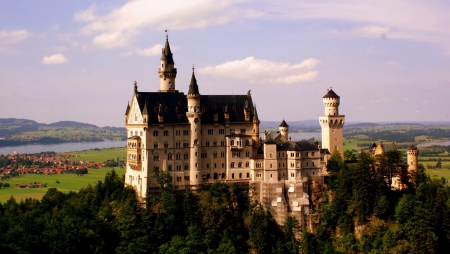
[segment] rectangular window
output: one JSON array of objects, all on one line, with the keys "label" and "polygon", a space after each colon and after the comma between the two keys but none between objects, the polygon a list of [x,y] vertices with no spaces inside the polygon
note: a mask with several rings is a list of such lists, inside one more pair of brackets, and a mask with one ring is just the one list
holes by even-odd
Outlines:
[{"label": "rectangular window", "polygon": [[207,140],[205,143],[205,147],[206,145],[208,147],[210,144],[209,140],[208,142]]},{"label": "rectangular window", "polygon": [[183,135],[187,136],[188,134],[189,136],[189,130],[183,130]]},{"label": "rectangular window", "polygon": [[225,129],[219,129],[219,134],[225,134]]},{"label": "rectangular window", "polygon": [[246,134],[246,129],[244,128],[243,127],[240,131],[241,134]]},{"label": "rectangular window", "polygon": [[163,135],[165,136],[169,136],[169,131],[168,130],[164,130]]},{"label": "rectangular window", "polygon": [[223,140],[221,140],[221,146],[225,146],[225,141]]},{"label": "rectangular window", "polygon": [[208,129],[207,133],[208,131],[208,135],[213,135],[214,130],[212,129]]},{"label": "rectangular window", "polygon": [[229,134],[233,135],[234,133],[235,135],[235,129],[229,129]]},{"label": "rectangular window", "polygon": [[246,157],[250,157],[250,152],[248,151],[246,151]]},{"label": "rectangular window", "polygon": [[176,135],[176,136],[180,136],[181,134],[181,130],[177,130],[175,131]]}]

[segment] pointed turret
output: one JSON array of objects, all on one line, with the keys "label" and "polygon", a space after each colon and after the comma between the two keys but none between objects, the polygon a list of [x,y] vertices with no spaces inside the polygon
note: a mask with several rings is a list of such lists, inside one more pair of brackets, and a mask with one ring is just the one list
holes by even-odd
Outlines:
[{"label": "pointed turret", "polygon": [[256,108],[256,103],[253,108],[253,119],[251,120],[255,121],[259,121],[259,120]]},{"label": "pointed turret", "polygon": [[160,90],[157,91],[159,92],[177,92],[175,89],[175,80],[177,72],[177,70],[174,66],[173,54],[172,54],[168,40],[168,38],[166,35],[166,41],[165,46],[162,50],[162,53],[160,61],[160,67],[158,70],[158,72],[160,80]]},{"label": "pointed turret", "polygon": [[148,114],[147,105],[147,100],[144,105],[144,106],[142,114]]},{"label": "pointed turret", "polygon": [[289,126],[284,119],[283,119],[280,125],[279,126],[279,131],[282,137],[281,137],[280,141],[284,142],[288,141],[288,138]]},{"label": "pointed turret", "polygon": [[129,102],[128,101],[125,115],[128,115],[130,108]]},{"label": "pointed turret", "polygon": [[280,127],[289,127],[285,121],[284,118],[279,126]]},{"label": "pointed turret", "polygon": [[189,90],[188,94],[199,94],[199,87],[198,89],[197,81],[195,77],[194,68],[193,69],[192,75],[191,79],[191,82],[189,86]]},{"label": "pointed turret", "polygon": [[166,40],[165,47],[163,53],[163,57],[165,57],[167,61],[167,64],[170,65],[174,65],[174,61],[172,56],[173,54],[171,52],[170,46],[168,41],[168,37],[166,34]]}]

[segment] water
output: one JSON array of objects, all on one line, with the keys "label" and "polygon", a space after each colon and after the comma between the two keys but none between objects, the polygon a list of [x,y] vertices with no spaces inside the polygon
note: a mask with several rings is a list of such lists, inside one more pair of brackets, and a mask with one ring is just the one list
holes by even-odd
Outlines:
[{"label": "water", "polygon": [[427,147],[436,145],[441,146],[449,146],[450,144],[450,139],[449,141],[437,142],[430,142],[418,144],[417,147]]},{"label": "water", "polygon": [[61,152],[66,152],[87,150],[96,148],[100,149],[104,148],[121,147],[125,147],[127,141],[102,141],[98,142],[83,142],[71,143],[49,144],[40,144],[32,145],[16,146],[0,147],[0,154],[12,154],[14,151],[21,154],[26,153],[36,153],[48,151]]}]

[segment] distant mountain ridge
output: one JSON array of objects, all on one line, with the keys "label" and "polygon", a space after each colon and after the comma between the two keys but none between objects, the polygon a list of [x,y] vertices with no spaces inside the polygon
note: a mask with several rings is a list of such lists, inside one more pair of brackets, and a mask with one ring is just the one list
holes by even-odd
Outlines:
[{"label": "distant mountain ridge", "polygon": [[119,131],[125,131],[125,127],[112,127],[108,126],[104,127],[99,127],[95,125],[91,124],[78,122],[74,121],[60,121],[48,124],[36,122],[37,121],[27,119],[7,118],[0,118],[0,137],[3,137],[11,135],[18,134],[23,132],[36,131],[40,127],[59,127],[63,128],[66,127],[74,127],[78,128],[89,127],[103,129]]}]

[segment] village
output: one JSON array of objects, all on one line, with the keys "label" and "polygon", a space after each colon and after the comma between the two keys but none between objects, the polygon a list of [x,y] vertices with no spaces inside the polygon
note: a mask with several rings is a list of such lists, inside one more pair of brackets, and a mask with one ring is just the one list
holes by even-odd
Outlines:
[{"label": "village", "polygon": [[[117,167],[121,163],[120,161],[108,160],[105,162],[93,162],[82,160],[77,160],[80,155],[76,154],[45,152],[33,154],[20,154],[15,152],[9,155],[0,155],[0,172],[1,180],[10,179],[8,178],[31,174],[40,174],[44,175],[63,174],[76,174],[81,176],[87,173],[89,168]],[[37,184],[30,184],[29,188],[42,187]],[[23,188],[26,186],[16,186]]]}]

